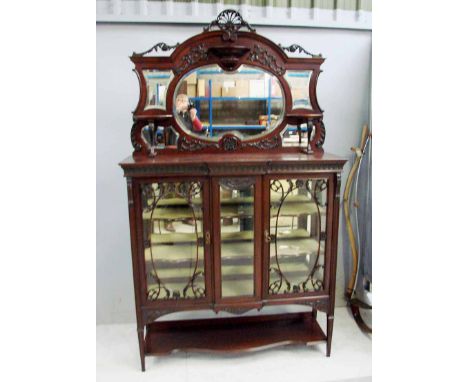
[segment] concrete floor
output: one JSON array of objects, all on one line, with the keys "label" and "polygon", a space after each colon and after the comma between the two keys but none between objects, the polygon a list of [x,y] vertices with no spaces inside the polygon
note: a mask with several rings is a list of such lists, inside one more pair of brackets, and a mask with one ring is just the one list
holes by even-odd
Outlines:
[{"label": "concrete floor", "polygon": [[[146,357],[146,372],[142,373],[140,367],[136,328],[136,324],[104,325],[97,325],[97,378],[99,382],[110,381],[114,382],[125,381],[163,381],[206,382],[254,381],[285,382],[307,380],[317,382],[321,381],[364,382],[371,381],[371,338],[360,331],[346,308],[336,308],[331,358],[325,357],[325,344],[310,346],[293,345],[276,347],[268,349],[227,355],[221,354],[179,352],[163,357]],[[318,321],[324,329],[325,314],[318,313]]]}]

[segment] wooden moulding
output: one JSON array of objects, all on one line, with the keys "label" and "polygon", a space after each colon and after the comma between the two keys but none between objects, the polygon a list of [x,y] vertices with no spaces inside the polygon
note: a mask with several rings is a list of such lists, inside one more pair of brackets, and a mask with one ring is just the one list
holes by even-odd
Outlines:
[{"label": "wooden moulding", "polygon": [[174,351],[200,351],[233,352],[290,344],[304,344],[326,342],[326,336],[311,313],[305,313],[293,313],[278,315],[271,315],[244,317],[235,317],[216,319],[202,319],[178,321],[168,321],[154,322],[148,325],[145,343],[145,355],[161,355],[170,353]]}]

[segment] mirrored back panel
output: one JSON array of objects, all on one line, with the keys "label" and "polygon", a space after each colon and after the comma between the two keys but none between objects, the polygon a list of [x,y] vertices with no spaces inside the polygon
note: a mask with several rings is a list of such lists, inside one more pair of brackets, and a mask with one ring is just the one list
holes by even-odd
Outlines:
[{"label": "mirrored back panel", "polygon": [[310,81],[312,74],[313,70],[287,70],[285,74],[285,78],[289,85],[291,91],[292,99],[292,110],[297,109],[303,108],[308,109],[312,109],[309,94],[309,89]]},{"label": "mirrored back panel", "polygon": [[143,74],[145,79],[146,85],[147,96],[146,100],[146,104],[144,110],[155,109],[159,109],[166,110],[166,101],[167,91],[168,87],[174,76],[172,71],[163,71],[155,69],[149,70],[143,70]]}]

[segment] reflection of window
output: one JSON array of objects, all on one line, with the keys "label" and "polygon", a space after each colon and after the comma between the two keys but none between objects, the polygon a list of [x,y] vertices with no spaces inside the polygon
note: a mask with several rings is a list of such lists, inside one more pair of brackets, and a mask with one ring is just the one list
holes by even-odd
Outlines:
[{"label": "reflection of window", "polygon": [[285,74],[285,78],[290,86],[292,97],[293,104],[292,109],[305,108],[312,108],[310,101],[309,94],[309,88],[312,71],[308,70],[288,70]]},{"label": "reflection of window", "polygon": [[145,70],[143,72],[145,78],[147,89],[147,100],[145,109],[152,109],[156,108],[161,109],[166,109],[166,95],[168,86],[171,81],[173,77],[172,71]]}]

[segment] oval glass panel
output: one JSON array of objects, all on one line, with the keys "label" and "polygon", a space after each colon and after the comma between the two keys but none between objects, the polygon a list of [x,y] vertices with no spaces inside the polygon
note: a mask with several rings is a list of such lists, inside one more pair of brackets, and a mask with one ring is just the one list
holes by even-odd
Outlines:
[{"label": "oval glass panel", "polygon": [[312,71],[310,70],[287,70],[284,76],[289,85],[291,91],[292,99],[292,109],[297,109],[302,108],[311,109],[312,107],[310,100],[309,93],[309,88]]},{"label": "oval glass panel", "polygon": [[257,67],[242,65],[235,72],[226,72],[217,65],[208,65],[189,72],[178,82],[174,95],[174,114],[181,127],[189,134],[213,140],[218,140],[220,136],[228,132],[236,134],[241,139],[255,138],[266,134],[279,125],[283,119],[285,100],[283,90],[277,77]]},{"label": "oval glass panel", "polygon": [[143,70],[143,74],[145,79],[147,90],[147,96],[145,108],[144,110],[153,109],[166,109],[166,97],[167,89],[169,85],[173,78],[173,74],[172,71],[148,70]]},{"label": "oval glass panel", "polygon": [[183,299],[205,298],[204,250],[203,229],[203,214],[202,183],[198,181],[182,181],[180,182],[167,182],[147,183],[142,186],[142,214],[144,234],[144,251],[147,282],[147,300]]},{"label": "oval glass panel", "polygon": [[276,179],[270,181],[270,255],[269,278],[269,294],[274,295],[286,293],[305,293],[323,290],[324,274],[325,241],[328,179]]}]

